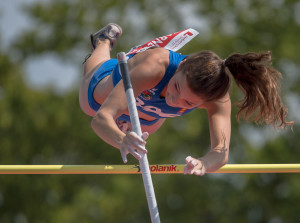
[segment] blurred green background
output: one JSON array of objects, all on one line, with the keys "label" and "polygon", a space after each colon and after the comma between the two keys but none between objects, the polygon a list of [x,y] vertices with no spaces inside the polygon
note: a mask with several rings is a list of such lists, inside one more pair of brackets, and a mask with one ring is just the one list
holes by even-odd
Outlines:
[{"label": "blurred green background", "polygon": [[[289,108],[289,120],[295,120],[294,130],[275,131],[270,127],[235,121],[237,108],[233,107],[230,163],[299,163],[300,151],[299,111],[300,81],[299,77],[300,65],[300,2],[284,0],[255,1],[247,0],[191,1],[180,0],[154,1],[136,0],[79,0],[27,1],[3,0],[0,5],[0,154],[0,164],[122,164],[119,152],[101,141],[90,128],[91,119],[81,112],[78,102],[78,88],[82,70],[82,61],[89,52],[89,35],[110,22],[116,22],[123,27],[124,33],[111,55],[115,57],[118,51],[127,51],[132,47],[153,38],[188,28],[195,28],[200,34],[179,52],[186,54],[202,50],[213,50],[223,58],[234,52],[261,51],[272,50],[273,65],[283,73],[282,95]],[[141,175],[0,175],[0,223],[73,223],[114,222],[123,223],[150,222],[149,213]],[[269,223],[300,223],[300,174],[208,174],[202,177],[178,175],[152,175],[162,223],[184,222],[191,223],[203,222],[230,223],[234,222]],[[148,140],[148,159],[151,164],[175,163],[183,164],[186,156],[203,156],[209,149],[208,118],[204,111],[196,111],[184,117],[169,119],[161,129]],[[239,100],[240,94],[234,85],[231,91],[233,101]],[[16,32],[11,31],[23,23],[28,24]],[[134,164],[138,162],[130,157],[129,164]],[[8,11],[13,7],[19,11]]]}]

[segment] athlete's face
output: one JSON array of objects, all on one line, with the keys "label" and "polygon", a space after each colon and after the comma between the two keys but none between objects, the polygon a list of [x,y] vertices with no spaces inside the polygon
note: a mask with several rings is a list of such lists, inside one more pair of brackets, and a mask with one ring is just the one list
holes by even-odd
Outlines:
[{"label": "athlete's face", "polygon": [[168,85],[165,96],[166,103],[170,106],[174,107],[189,108],[187,109],[197,107],[201,105],[205,102],[205,100],[199,96],[193,93],[189,87],[187,82],[186,77],[182,72],[176,72],[169,82]]}]

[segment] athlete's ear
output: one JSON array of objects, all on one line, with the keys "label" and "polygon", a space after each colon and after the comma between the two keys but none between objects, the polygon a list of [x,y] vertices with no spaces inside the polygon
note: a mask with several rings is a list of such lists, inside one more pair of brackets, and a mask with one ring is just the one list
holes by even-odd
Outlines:
[{"label": "athlete's ear", "polygon": [[186,60],[186,58],[184,59],[180,62],[180,64],[185,62]]},{"label": "athlete's ear", "polygon": [[178,67],[180,71],[180,67],[186,60],[186,58],[184,59],[180,62]]}]

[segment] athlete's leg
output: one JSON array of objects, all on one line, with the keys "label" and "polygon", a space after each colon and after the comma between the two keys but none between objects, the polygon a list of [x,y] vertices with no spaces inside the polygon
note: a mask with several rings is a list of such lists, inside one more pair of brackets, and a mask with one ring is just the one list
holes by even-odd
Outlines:
[{"label": "athlete's leg", "polygon": [[106,61],[110,59],[111,59],[110,52],[110,40],[108,39],[101,38],[96,40],[96,47],[94,51],[93,51],[91,55],[87,60],[84,65],[84,75],[91,72],[91,71],[95,70],[102,64]]},{"label": "athlete's leg", "polygon": [[93,49],[93,51],[90,57],[85,61],[84,74],[91,73],[89,72],[93,71],[106,61],[110,59],[110,52],[117,40],[122,34],[122,28],[118,25],[114,23],[110,23],[101,29],[97,32],[91,35],[90,34],[91,45]]},{"label": "athlete's leg", "polygon": [[[107,82],[106,80],[110,77],[106,75],[101,81],[97,83],[96,88],[90,86],[90,85],[95,73],[102,64],[107,61],[111,59],[110,52],[115,43],[122,33],[122,28],[116,24],[110,23],[103,28],[98,31],[90,36],[91,40],[91,43],[93,50],[92,54],[85,60],[84,65],[84,74],[81,83],[79,93],[79,100],[81,108],[85,113],[91,116],[95,116],[95,111],[90,105],[89,96],[89,91],[92,91],[92,95],[97,89],[98,93],[97,101],[102,101],[103,98],[99,97],[106,97],[107,91],[107,86],[111,81]],[[102,75],[100,71],[100,75]]]}]

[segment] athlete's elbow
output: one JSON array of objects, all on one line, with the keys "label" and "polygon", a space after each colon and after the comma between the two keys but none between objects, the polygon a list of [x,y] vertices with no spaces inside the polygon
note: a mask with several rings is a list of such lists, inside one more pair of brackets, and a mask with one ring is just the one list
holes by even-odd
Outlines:
[{"label": "athlete's elbow", "polygon": [[95,131],[97,125],[97,121],[94,116],[93,119],[91,121],[91,128]]},{"label": "athlete's elbow", "polygon": [[92,119],[91,123],[91,127],[94,131],[101,126],[101,122],[102,123],[104,119],[103,115],[100,114],[102,113],[97,113]]},{"label": "athlete's elbow", "polygon": [[94,131],[95,130],[97,123],[96,125],[97,121],[98,120],[95,120],[94,116],[93,119],[91,121],[91,127]]}]

